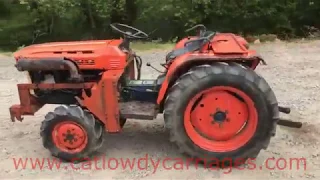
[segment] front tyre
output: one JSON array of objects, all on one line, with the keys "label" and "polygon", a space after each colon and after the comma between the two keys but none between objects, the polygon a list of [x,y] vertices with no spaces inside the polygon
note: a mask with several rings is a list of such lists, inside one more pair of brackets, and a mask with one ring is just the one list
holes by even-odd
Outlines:
[{"label": "front tyre", "polygon": [[45,120],[41,123],[40,134],[42,138],[43,146],[50,151],[53,156],[65,161],[70,162],[77,162],[87,160],[94,153],[103,145],[103,127],[101,123],[95,119],[93,115],[89,111],[85,110],[78,106],[58,106],[53,112],[49,112],[45,117]]},{"label": "front tyre", "polygon": [[240,165],[250,158],[256,158],[261,149],[266,149],[272,136],[275,134],[275,125],[278,118],[277,102],[273,92],[265,80],[253,71],[235,63],[230,64],[222,63],[216,63],[213,65],[205,65],[197,66],[179,78],[176,82],[170,89],[164,105],[164,117],[166,126],[170,132],[170,140],[178,146],[181,152],[186,154],[202,162],[217,165]]}]

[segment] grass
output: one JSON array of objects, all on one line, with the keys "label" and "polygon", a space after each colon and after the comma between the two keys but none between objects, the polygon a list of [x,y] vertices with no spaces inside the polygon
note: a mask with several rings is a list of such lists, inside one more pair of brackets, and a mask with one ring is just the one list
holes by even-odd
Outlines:
[{"label": "grass", "polygon": [[[130,45],[133,50],[136,51],[141,52],[163,50],[168,50],[173,49],[173,48],[175,44],[173,43],[167,43],[149,42],[132,42]],[[0,49],[0,55],[9,56],[13,55],[12,54],[12,52]],[[287,40],[287,42],[302,42],[301,39],[290,39],[292,40]],[[305,38],[306,43],[307,42],[311,40],[320,40],[320,36],[319,38]],[[252,43],[251,43],[249,44],[254,44]]]},{"label": "grass", "polygon": [[[133,50],[136,51],[142,52],[149,51],[165,50],[169,50],[173,48],[174,46],[174,44],[172,43],[163,43],[145,42],[132,42],[130,45]],[[0,55],[11,56],[12,54],[13,53],[8,51],[2,50],[0,48]]]},{"label": "grass", "polygon": [[4,51],[0,50],[0,55],[9,56],[13,55],[12,54],[12,52],[6,51]]},{"label": "grass", "polygon": [[162,43],[146,42],[132,42],[131,44],[131,48],[136,51],[145,51],[162,50],[169,50],[173,48],[174,46],[174,44],[172,43]]}]

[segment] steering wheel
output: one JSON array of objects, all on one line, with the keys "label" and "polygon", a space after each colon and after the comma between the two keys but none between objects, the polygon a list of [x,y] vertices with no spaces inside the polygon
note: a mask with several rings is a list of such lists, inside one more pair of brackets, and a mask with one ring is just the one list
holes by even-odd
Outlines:
[{"label": "steering wheel", "polygon": [[112,23],[114,24],[110,24],[111,28],[115,31],[121,34],[122,34],[127,37],[134,39],[146,39],[150,36],[144,32],[140,30],[135,28],[128,25],[117,23]]}]

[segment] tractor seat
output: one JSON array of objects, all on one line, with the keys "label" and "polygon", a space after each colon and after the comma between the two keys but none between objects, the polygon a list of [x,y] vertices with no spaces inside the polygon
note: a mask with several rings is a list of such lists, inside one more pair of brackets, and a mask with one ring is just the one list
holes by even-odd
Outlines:
[{"label": "tractor seat", "polygon": [[168,62],[180,56],[189,52],[193,52],[198,50],[214,36],[215,36],[216,33],[214,32],[209,32],[201,36],[200,37],[200,38],[193,40],[191,40],[185,43],[185,47],[176,49],[168,53],[166,57],[166,62]]},{"label": "tractor seat", "polygon": [[166,58],[166,62],[170,61],[180,56],[189,52],[193,52],[199,50],[206,41],[207,40],[203,38],[199,38],[199,39],[188,41],[185,45],[185,47],[181,48],[180,48],[173,50],[167,54]]}]

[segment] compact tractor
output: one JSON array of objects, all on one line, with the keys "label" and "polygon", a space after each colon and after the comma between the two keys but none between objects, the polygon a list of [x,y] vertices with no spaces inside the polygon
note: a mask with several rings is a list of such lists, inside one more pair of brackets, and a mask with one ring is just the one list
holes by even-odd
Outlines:
[{"label": "compact tractor", "polygon": [[44,147],[50,151],[52,155],[66,161],[72,161],[90,158],[102,145],[104,141],[104,133],[119,133],[128,119],[149,120],[154,120],[158,114],[163,114],[165,127],[169,130],[171,142],[176,144],[179,150],[190,157],[206,161],[229,158],[235,161],[240,159],[245,160],[256,157],[262,149],[266,149],[270,141],[271,137],[275,135],[277,124],[290,125],[290,121],[281,120],[279,112],[289,113],[290,109],[278,106],[277,98],[265,79],[254,71],[259,64],[265,62],[254,50],[250,50],[247,41],[240,36],[230,33],[219,33],[206,30],[205,26],[198,25],[190,29],[199,30],[196,35],[183,38],[175,46],[172,51],[168,53],[162,65],[165,71],[155,79],[141,79],[142,60],[130,47],[131,40],[140,40],[149,38],[147,33],[124,24],[116,23],[110,25],[112,29],[122,35],[120,39],[79,41],[71,42],[55,42],[31,45],[18,51],[14,54],[17,70],[27,72],[30,83],[17,85],[21,103],[10,107],[11,120],[23,120],[22,116],[33,115],[46,104],[53,104],[60,105],[46,115],[41,125],[40,133]]}]

